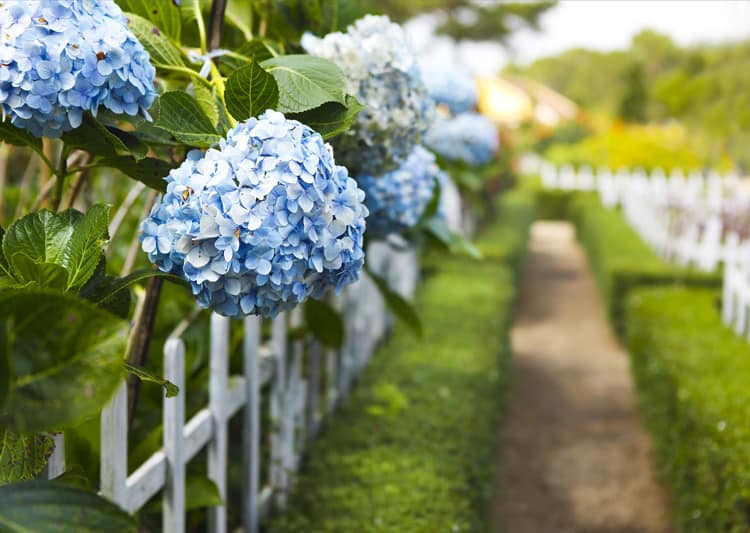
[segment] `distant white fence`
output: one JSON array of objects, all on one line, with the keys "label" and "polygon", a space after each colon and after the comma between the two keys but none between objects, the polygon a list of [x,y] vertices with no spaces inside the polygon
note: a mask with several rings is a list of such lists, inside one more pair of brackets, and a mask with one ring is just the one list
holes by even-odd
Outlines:
[{"label": "distant white fence", "polygon": [[[164,377],[181,388],[177,397],[163,399],[163,446],[129,474],[127,392],[126,382],[121,384],[111,402],[101,414],[101,493],[128,512],[136,512],[163,489],[162,527],[164,532],[179,533],[186,529],[186,465],[201,453],[207,456],[207,472],[226,504],[229,435],[228,425],[231,418],[241,416],[243,462],[231,467],[241,470],[243,483],[241,516],[245,532],[255,533],[272,506],[284,508],[305,445],[316,435],[324,418],[346,397],[356,377],[366,365],[388,328],[389,318],[380,293],[367,275],[346,289],[334,302],[344,318],[345,338],[342,350],[325,349],[309,339],[288,341],[288,330],[301,321],[299,308],[278,316],[270,322],[270,339],[262,338],[262,321],[254,316],[237,322],[213,313],[210,319],[209,404],[186,420],[185,345],[181,337],[191,323],[187,319],[176,328],[164,346]],[[389,243],[372,243],[368,249],[368,267],[388,281],[392,288],[407,298],[413,294],[418,278],[417,250],[395,236]],[[240,375],[229,375],[230,338],[233,328],[241,328],[243,369]],[[55,478],[65,471],[63,435],[56,435],[56,446],[45,473],[47,478]],[[227,508],[223,505],[208,508],[208,530],[217,533],[226,532]],[[261,388],[269,386],[268,407],[271,423],[267,428],[262,423]],[[261,479],[261,466],[268,464],[268,476]],[[260,442],[267,438],[270,446],[262,447]]]},{"label": "distant white fence", "polygon": [[552,189],[597,191],[603,205],[610,208],[621,207],[625,217],[638,234],[664,258],[686,266],[690,265],[705,271],[712,271],[724,260],[726,253],[724,238],[727,231],[720,215],[729,202],[745,201],[750,207],[750,198],[742,187],[740,178],[735,174],[720,175],[712,172],[707,175],[695,172],[685,175],[681,170],[675,169],[667,176],[663,170],[656,169],[650,175],[641,170],[619,170],[615,172],[605,168],[599,169],[595,174],[588,166],[576,170],[570,165],[559,167],[540,161],[538,168],[544,187]]},{"label": "distant white fence", "polygon": [[[615,173],[603,168],[595,175],[587,168],[576,171],[570,166],[558,168],[543,162],[536,165],[545,187],[570,190],[597,190],[603,205],[612,208],[620,206],[626,219],[644,240],[665,258],[686,266],[690,265],[707,272],[713,271],[723,263],[723,283],[722,316],[724,323],[733,328],[738,334],[750,337],[750,239],[743,240],[722,218],[723,210],[729,206],[739,212],[750,213],[750,196],[736,174],[727,175],[691,173],[687,177],[679,170],[672,171],[669,176],[658,170],[648,175],[642,171],[619,171]],[[750,233],[750,228],[744,228],[745,234]]]}]

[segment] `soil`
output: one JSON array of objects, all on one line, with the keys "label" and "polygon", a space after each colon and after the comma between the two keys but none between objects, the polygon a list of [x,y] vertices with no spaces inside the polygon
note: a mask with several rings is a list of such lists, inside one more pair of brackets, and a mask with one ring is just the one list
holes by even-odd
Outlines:
[{"label": "soil", "polygon": [[671,532],[667,494],[660,485],[651,456],[650,440],[639,416],[626,353],[610,328],[595,282],[569,224],[560,222],[538,222],[533,225],[529,260],[512,335],[514,358],[513,381],[509,409],[500,432],[499,465],[493,510],[496,531],[512,533],[581,532]]}]

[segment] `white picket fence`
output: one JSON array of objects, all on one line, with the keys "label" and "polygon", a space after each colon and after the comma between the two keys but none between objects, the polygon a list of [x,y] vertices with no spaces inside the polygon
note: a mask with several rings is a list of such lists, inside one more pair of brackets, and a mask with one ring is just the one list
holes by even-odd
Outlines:
[{"label": "white picket fence", "polygon": [[[603,205],[612,208],[620,206],[627,221],[659,254],[682,265],[695,267],[703,271],[711,272],[723,264],[722,320],[740,335],[750,337],[750,240],[741,240],[737,233],[728,231],[720,215],[727,202],[737,202],[744,209],[750,210],[750,197],[736,174],[725,175],[692,173],[686,177],[680,170],[672,171],[668,177],[658,169],[649,176],[641,171],[619,171],[615,173],[603,168],[595,175],[587,168],[576,171],[571,167],[558,167],[542,162],[535,165],[545,187],[568,190],[597,190]],[[688,221],[682,220],[685,213],[689,213]]]},{"label": "white picket fence", "polygon": [[[317,433],[323,420],[347,395],[353,383],[388,330],[390,320],[381,296],[373,282],[364,273],[360,280],[349,287],[333,302],[344,318],[345,340],[341,350],[325,349],[309,339],[289,342],[287,332],[301,321],[299,308],[272,319],[270,339],[261,338],[262,322],[255,316],[237,322],[213,313],[210,319],[209,404],[186,420],[185,344],[181,338],[191,322],[186,319],[173,331],[163,349],[165,378],[181,388],[177,397],[163,399],[163,446],[130,473],[128,462],[128,423],[126,382],[121,384],[111,402],[101,414],[101,469],[100,492],[128,512],[136,512],[163,489],[162,531],[177,533],[186,530],[186,464],[204,452],[207,458],[207,473],[218,489],[223,501],[227,502],[228,426],[231,417],[242,417],[242,464],[230,466],[241,470],[243,485],[241,514],[244,531],[256,533],[260,522],[272,508],[283,509],[306,445]],[[367,255],[369,268],[385,278],[393,289],[408,298],[413,294],[418,278],[417,251],[405,241],[394,236],[388,243],[371,243]],[[238,375],[230,375],[228,371],[231,331],[241,327],[243,371]],[[56,446],[44,476],[51,479],[65,472],[63,435],[55,435]],[[226,532],[227,508],[222,505],[208,508],[208,530],[218,533]],[[270,427],[262,426],[262,389],[269,386],[268,406],[271,422]],[[269,467],[267,478],[261,479],[261,466],[264,462]],[[262,447],[260,442],[267,437],[270,446]]]},{"label": "white picket fence", "polygon": [[650,174],[638,169],[612,171],[603,167],[595,173],[585,166],[577,170],[568,165],[558,168],[546,162],[541,162],[537,165],[544,187],[552,189],[597,191],[602,204],[610,208],[621,207],[625,217],[638,234],[664,258],[686,266],[692,266],[704,271],[713,271],[724,261],[727,253],[723,237],[726,232],[721,217],[722,208],[730,201],[734,202],[743,198],[750,206],[750,198],[742,187],[739,177],[735,174],[720,175],[714,172],[704,175],[695,171],[686,176],[681,170],[675,169],[667,176],[664,171],[657,169]]}]

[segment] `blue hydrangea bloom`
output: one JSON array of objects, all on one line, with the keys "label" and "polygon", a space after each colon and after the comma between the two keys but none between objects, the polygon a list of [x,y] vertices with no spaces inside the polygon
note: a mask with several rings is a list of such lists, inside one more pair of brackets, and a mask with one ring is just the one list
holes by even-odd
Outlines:
[{"label": "blue hydrangea bloom", "polygon": [[459,65],[447,63],[437,65],[430,65],[422,67],[422,75],[430,97],[438,104],[445,105],[452,114],[458,114],[470,111],[477,105],[478,93],[476,83],[470,72]]},{"label": "blue hydrangea bloom", "polygon": [[226,316],[257,314],[270,317],[293,307],[310,296],[319,297],[331,286],[338,290],[357,279],[364,260],[363,239],[367,210],[363,203],[364,195],[345,167],[336,165],[330,148],[318,133],[297,121],[286,119],[283,114],[269,110],[258,118],[251,118],[233,128],[217,149],[191,151],[185,161],[167,177],[167,191],[141,226],[141,247],[160,270],[181,276],[189,282],[199,304]]},{"label": "blue hydrangea bloom", "polygon": [[426,136],[425,144],[442,158],[448,161],[465,163],[470,166],[482,165],[490,161],[499,148],[499,140],[497,128],[488,118],[476,113],[465,113],[452,117],[440,118],[434,122]]},{"label": "blue hydrangea bloom", "polygon": [[433,154],[421,146],[416,146],[402,167],[378,177],[363,175],[357,177],[358,183],[366,193],[365,203],[371,214],[368,220],[368,233],[378,237],[383,237],[393,233],[401,233],[415,226],[432,198],[440,170]]},{"label": "blue hydrangea bloom", "polygon": [[334,32],[320,39],[306,33],[301,43],[309,53],[331,60],[341,67],[347,78],[347,91],[367,107],[358,114],[354,126],[332,141],[338,161],[348,167],[355,175],[361,173],[376,175],[398,168],[406,161],[415,145],[419,144],[433,117],[434,104],[427,94],[413,50],[402,28],[384,16],[368,15],[350,25],[346,33]]},{"label": "blue hydrangea bloom", "polygon": [[149,60],[149,55],[128,28],[123,13],[113,0],[35,0],[31,1],[7,1],[0,4],[0,101],[3,115],[10,116],[13,124],[27,130],[36,136],[59,137],[62,133],[80,126],[84,111],[90,111],[95,115],[101,105],[117,114],[135,115],[142,112],[148,118],[147,111],[156,96],[154,85],[155,70]]}]

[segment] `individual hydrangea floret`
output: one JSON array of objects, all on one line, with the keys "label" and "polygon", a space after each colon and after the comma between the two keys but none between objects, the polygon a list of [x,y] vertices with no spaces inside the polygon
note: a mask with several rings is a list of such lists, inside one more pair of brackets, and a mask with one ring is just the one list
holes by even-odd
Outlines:
[{"label": "individual hydrangea floret", "polygon": [[349,176],[346,168],[335,164],[332,151],[319,134],[297,121],[286,119],[283,114],[269,110],[258,118],[251,118],[233,128],[217,149],[190,152],[184,163],[167,176],[167,190],[141,226],[142,248],[160,270],[178,275],[189,281],[199,304],[226,316],[257,314],[270,317],[281,311],[290,309],[310,296],[320,297],[330,286],[338,290],[357,279],[364,260],[363,239],[367,210],[363,203],[364,193]]},{"label": "individual hydrangea floret", "polygon": [[477,105],[478,93],[476,83],[470,72],[459,65],[446,63],[438,65],[429,65],[422,68],[422,75],[430,97],[438,104],[445,105],[452,114],[458,114],[471,111]]},{"label": "individual hydrangea floret", "polygon": [[402,233],[416,225],[433,196],[438,175],[440,170],[433,154],[421,146],[416,146],[402,167],[378,177],[363,175],[356,178],[366,194],[366,204],[371,214],[368,220],[368,231],[371,235],[382,237],[392,233]]},{"label": "individual hydrangea floret", "polygon": [[80,126],[84,111],[91,111],[95,116],[101,105],[117,114],[135,115],[141,113],[148,118],[147,111],[156,96],[154,85],[155,71],[144,48],[129,29],[121,9],[111,0],[34,0],[30,1],[8,1],[0,3],[0,103],[4,115],[10,117],[13,124],[37,136],[58,137],[63,133]]},{"label": "individual hydrangea floret", "polygon": [[476,113],[463,113],[455,117],[441,118],[435,121],[427,134],[425,144],[442,158],[448,161],[465,163],[470,166],[482,165],[490,161],[499,148],[499,140],[497,128],[488,118]]},{"label": "individual hydrangea floret", "polygon": [[347,78],[347,91],[356,96],[365,107],[358,115],[352,128],[332,141],[337,159],[355,174],[363,173],[377,175],[397,168],[405,162],[415,145],[421,142],[434,114],[434,104],[428,94],[421,77],[415,54],[402,28],[384,16],[367,15],[349,26],[346,33],[337,32],[329,34],[321,39],[308,34],[303,39],[302,44],[309,53],[333,61],[341,67]]}]

